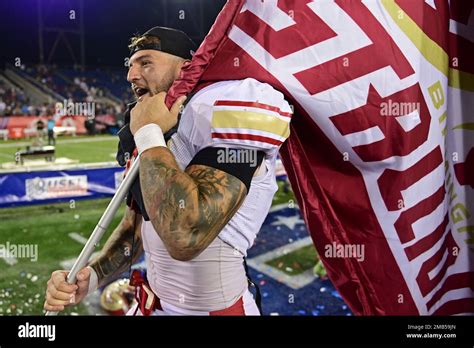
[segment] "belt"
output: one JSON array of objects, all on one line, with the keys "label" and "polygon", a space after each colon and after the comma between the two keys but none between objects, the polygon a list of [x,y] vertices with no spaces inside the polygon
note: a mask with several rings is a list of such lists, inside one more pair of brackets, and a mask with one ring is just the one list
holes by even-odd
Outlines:
[{"label": "belt", "polygon": [[[139,308],[143,316],[150,316],[154,310],[159,310],[163,311],[159,298],[151,289],[147,281],[141,271],[137,270],[133,270],[131,274],[130,285],[135,286],[135,298],[138,303],[138,305],[133,315],[136,315]],[[210,311],[209,316],[245,316],[245,313],[242,295],[232,306],[220,310]]]}]

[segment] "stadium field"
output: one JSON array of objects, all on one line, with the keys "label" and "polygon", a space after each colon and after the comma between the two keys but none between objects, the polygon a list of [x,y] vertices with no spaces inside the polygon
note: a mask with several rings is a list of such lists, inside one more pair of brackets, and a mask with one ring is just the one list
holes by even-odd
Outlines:
[{"label": "stadium field", "polygon": [[[78,161],[82,163],[107,162],[111,162],[115,161],[115,154],[117,150],[118,137],[109,135],[99,136],[85,136],[75,137],[67,136],[58,138],[56,144],[56,158],[64,157],[74,161]],[[31,145],[32,141],[20,140],[8,140],[0,143],[0,164],[8,162],[14,162],[15,154],[18,150],[25,149],[26,145]]]},{"label": "stadium field", "polygon": [[[37,261],[30,258],[6,259],[0,260],[0,265],[2,269],[2,277],[0,277],[0,315],[41,315],[44,298],[45,285],[52,271],[62,268],[61,262],[77,257],[83,247],[82,243],[77,241],[78,235],[87,239],[108,204],[109,199],[98,199],[56,204],[0,209],[0,228],[1,244],[8,242],[12,245],[37,245]],[[99,248],[105,241],[109,233],[118,223],[123,213],[124,207],[122,207],[117,214],[107,235],[103,238]],[[69,313],[88,314],[83,304],[67,310]],[[72,232],[74,237],[69,236]]]},{"label": "stadium field", "polygon": [[[0,209],[0,246],[13,245],[31,245],[37,247],[37,259],[23,257],[13,258],[0,256],[0,265],[2,272],[0,279],[0,315],[43,315],[44,289],[52,271],[70,268],[111,198],[91,200],[72,200],[65,203],[49,204]],[[323,281],[313,280],[312,269],[316,264],[318,257],[311,242],[304,242],[298,247],[292,247],[294,242],[307,236],[307,232],[299,233],[302,226],[298,211],[292,208],[295,204],[295,198],[287,182],[279,179],[279,189],[275,195],[272,210],[262,228],[261,235],[249,256],[249,261],[262,255],[270,255],[263,261],[256,261],[259,266],[250,270],[253,277],[258,280],[264,294],[264,313],[301,314],[311,308],[319,305],[320,298],[316,297],[312,300],[305,294],[329,286]],[[56,144],[56,158],[65,157],[77,164],[106,162],[114,163],[118,140],[116,136],[102,136],[59,137]],[[0,144],[0,164],[13,161],[16,150],[26,147],[32,140],[8,140]],[[98,296],[90,296],[80,305],[68,308],[64,313],[82,315],[103,313],[98,304]],[[341,311],[340,299],[328,298],[324,301],[334,304],[328,314],[345,314],[345,310]],[[103,238],[97,250],[104,244],[108,236],[120,220],[124,209],[122,205],[107,233]],[[299,294],[300,301],[299,306],[286,304],[283,300],[289,293]],[[309,279],[310,284],[297,290],[291,289],[292,279]],[[273,255],[273,250],[281,249],[286,244],[290,249],[282,254],[277,252]],[[275,280],[270,276],[272,268],[280,275]]]},{"label": "stadium field", "polygon": [[[38,256],[35,262],[28,258],[8,259],[0,259],[3,274],[0,278],[0,315],[24,315],[29,314],[38,315],[43,313],[42,308],[44,300],[45,283],[49,278],[51,271],[62,268],[61,262],[76,258],[84,245],[76,240],[88,237],[105,209],[110,198],[94,200],[81,200],[55,204],[0,209],[0,244],[4,245],[8,242],[12,245],[37,245]],[[56,144],[56,158],[65,157],[80,163],[115,162],[115,154],[118,141],[117,136],[82,136],[78,137],[66,136],[58,138]],[[0,143],[0,163],[13,162],[16,150],[24,148],[32,142],[27,140],[9,140]],[[80,305],[67,310],[69,313],[88,314],[84,305]],[[108,233],[117,225],[123,213],[124,207],[118,212]],[[69,234],[73,234],[74,240]],[[102,241],[106,240],[107,234]]]},{"label": "stadium field", "polygon": [[[0,265],[2,269],[2,276],[0,280],[0,315],[42,315],[44,298],[45,285],[52,271],[63,268],[62,262],[67,261],[71,262],[80,253],[84,242],[89,236],[107,205],[110,199],[98,199],[96,200],[83,200],[64,203],[0,209],[0,244],[5,245],[7,241],[12,245],[37,245],[37,261],[30,258],[7,259],[0,259]],[[294,201],[292,193],[285,191],[283,182],[279,182],[280,189],[274,197],[273,206],[280,205]],[[65,313],[82,314],[90,314],[90,310],[83,304],[66,309]],[[109,232],[103,237],[98,249],[104,244],[109,234],[119,222],[124,210],[123,205],[115,217]],[[105,139],[104,144],[112,151],[115,142]],[[87,154],[77,151],[80,157],[85,161],[89,158]],[[90,147],[89,153],[93,151],[94,143],[85,142],[85,147]],[[292,265],[297,260],[291,258]]]}]

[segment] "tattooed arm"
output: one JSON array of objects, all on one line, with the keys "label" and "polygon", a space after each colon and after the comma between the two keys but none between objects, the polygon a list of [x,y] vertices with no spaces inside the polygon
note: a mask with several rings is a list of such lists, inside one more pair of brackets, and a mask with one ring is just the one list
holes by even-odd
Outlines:
[{"label": "tattooed arm", "polygon": [[[133,252],[133,258],[136,259],[141,253],[143,249],[140,237],[140,230],[141,216],[135,213],[127,207],[124,217],[107,241],[100,255],[90,265],[96,271],[100,287],[117,275],[126,270],[129,265],[131,253],[133,236],[135,232],[135,246]],[[90,270],[86,267],[77,273],[77,280],[76,284],[68,284],[66,279],[69,271],[63,270],[54,271],[47,283],[46,296],[44,305],[44,309],[50,311],[62,311],[67,306],[79,303],[89,293],[90,281]],[[134,231],[135,219],[138,223]]]},{"label": "tattooed arm", "polygon": [[[184,261],[194,258],[210,244],[238,209],[247,193],[246,187],[239,179],[220,170],[204,165],[191,165],[183,172],[179,167],[172,153],[166,147],[153,147],[141,152],[140,171],[140,183],[146,211],[154,228],[161,238],[171,257]],[[138,147],[137,132],[145,126],[151,124],[158,124],[164,134],[173,126],[176,125],[178,112],[185,98],[179,97],[170,109],[164,103],[166,93],[159,93],[153,96],[149,93],[143,96],[131,112],[130,128]]]},{"label": "tattooed arm", "polygon": [[[97,274],[99,282],[99,287],[105,284],[112,279],[128,269],[132,256],[132,263],[136,261],[141,254],[143,250],[140,231],[142,219],[141,215],[136,213],[131,209],[127,207],[124,216],[119,224],[108,239],[99,256],[89,265],[94,269]],[[133,248],[133,256],[131,255]]]},{"label": "tattooed arm", "polygon": [[245,185],[237,178],[220,170],[205,165],[191,165],[183,172],[178,166],[172,153],[166,147],[154,147],[142,153],[140,167],[140,181],[146,210],[154,228],[161,238],[171,256],[177,260],[186,261],[195,257],[211,243],[239,208],[248,192]]}]

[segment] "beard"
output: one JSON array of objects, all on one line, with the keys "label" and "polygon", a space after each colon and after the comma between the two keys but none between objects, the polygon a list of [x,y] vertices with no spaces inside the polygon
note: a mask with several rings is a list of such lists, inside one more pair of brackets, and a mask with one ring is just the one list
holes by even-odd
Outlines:
[{"label": "beard", "polygon": [[171,87],[175,79],[171,73],[163,77],[160,82],[157,86],[155,90],[155,94],[162,92],[168,92],[168,91]]},{"label": "beard", "polygon": [[[167,93],[170,88],[172,85],[175,79],[172,73],[170,73],[163,77],[154,85],[156,86],[150,86],[150,89],[143,87],[143,89],[147,89],[149,94],[151,92],[152,95],[155,95],[161,92],[163,92]],[[133,92],[137,100],[140,96],[134,89]]]}]

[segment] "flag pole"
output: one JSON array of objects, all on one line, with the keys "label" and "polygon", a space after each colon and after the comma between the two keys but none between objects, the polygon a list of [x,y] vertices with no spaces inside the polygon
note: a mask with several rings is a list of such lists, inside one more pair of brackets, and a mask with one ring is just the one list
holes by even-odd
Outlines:
[{"label": "flag pole", "polygon": [[[78,257],[72,267],[68,275],[67,280],[68,284],[74,284],[76,281],[76,276],[79,271],[86,266],[95,248],[106,231],[120,206],[129,191],[131,186],[138,174],[140,158],[138,155],[133,162],[127,174],[119,186],[117,190],[100,219]],[[45,316],[53,316],[58,314],[58,312],[52,311],[47,311]]]}]

